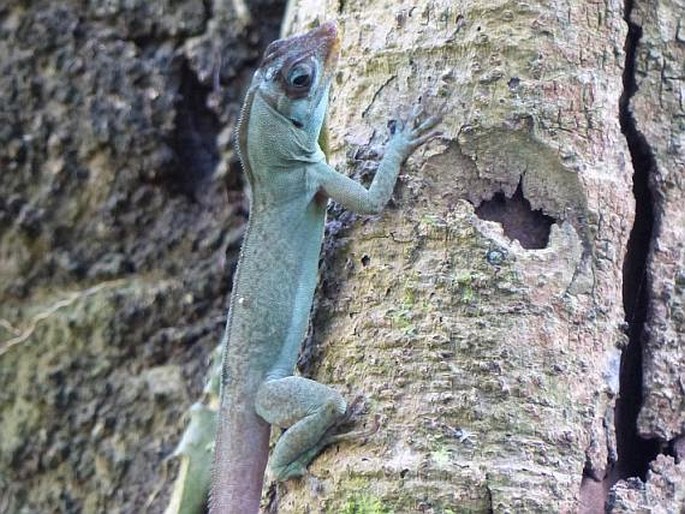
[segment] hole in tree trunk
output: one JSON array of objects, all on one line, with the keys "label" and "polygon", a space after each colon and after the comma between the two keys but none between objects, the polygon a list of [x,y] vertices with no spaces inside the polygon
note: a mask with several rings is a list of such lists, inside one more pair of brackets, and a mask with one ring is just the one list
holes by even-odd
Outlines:
[{"label": "hole in tree trunk", "polygon": [[556,221],[553,217],[546,215],[540,210],[533,210],[530,203],[523,194],[520,182],[515,192],[510,198],[501,192],[495,194],[492,199],[483,201],[475,210],[476,215],[485,220],[499,222],[503,228],[504,234],[509,238],[518,240],[522,247],[526,249],[541,249],[546,247],[549,241],[550,227]]}]

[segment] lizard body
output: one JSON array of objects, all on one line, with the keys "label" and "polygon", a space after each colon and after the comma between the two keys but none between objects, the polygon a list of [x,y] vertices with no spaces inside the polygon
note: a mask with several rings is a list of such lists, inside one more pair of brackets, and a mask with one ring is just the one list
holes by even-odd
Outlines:
[{"label": "lizard body", "polygon": [[250,216],[236,272],[223,344],[221,388],[210,503],[211,514],[250,514],[258,512],[269,443],[270,423],[288,429],[277,442],[269,465],[279,481],[304,474],[307,465],[327,443],[323,434],[345,414],[346,404],[340,393],[315,381],[293,375],[301,343],[304,338],[315,288],[328,199],[332,199],[357,212],[372,213],[380,211],[390,198],[402,162],[414,149],[435,135],[427,132],[439,121],[434,117],[419,124],[400,125],[392,136],[369,190],[328,166],[318,141],[328,102],[328,94],[339,51],[336,25],[327,23],[305,34],[273,42],[267,49],[246,96],[238,128],[238,150],[251,189]]}]

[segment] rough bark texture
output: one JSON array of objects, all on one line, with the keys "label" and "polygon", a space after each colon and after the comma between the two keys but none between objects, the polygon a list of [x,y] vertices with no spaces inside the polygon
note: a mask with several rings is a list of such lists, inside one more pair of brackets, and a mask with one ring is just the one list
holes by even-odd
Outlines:
[{"label": "rough bark texture", "polygon": [[685,1],[667,1],[657,2],[637,1],[631,13],[631,21],[642,30],[636,54],[635,79],[638,90],[630,102],[636,128],[648,148],[651,158],[639,165],[647,167],[649,192],[653,203],[653,237],[650,241],[647,272],[644,283],[649,300],[644,339],[644,402],[638,420],[639,433],[645,437],[657,437],[666,441],[685,435],[685,212],[682,203],[685,192],[685,18]]},{"label": "rough bark texture", "polygon": [[428,109],[445,109],[444,137],[411,160],[398,191],[398,207],[373,220],[350,219],[331,250],[316,322],[321,352],[316,369],[316,378],[368,399],[370,416],[381,415],[380,433],[368,443],[325,453],[312,468],[318,486],[288,485],[280,495],[279,512],[304,512],[323,503],[329,512],[428,512],[503,511],[567,512],[579,510],[582,475],[601,480],[614,457],[613,400],[618,388],[619,349],[625,342],[621,293],[623,259],[633,219],[632,170],[618,115],[626,32],[621,2],[531,2],[431,1],[370,6],[366,2],[320,3],[301,0],[291,12],[299,29],[315,17],[341,19],[344,34],[342,65],[333,95],[330,120],[332,160],[363,178],[372,166],[373,149],[383,141],[385,121],[409,109],[421,94]]},{"label": "rough bark texture", "polygon": [[[445,108],[444,136],[409,161],[393,208],[372,219],[332,210],[314,331],[302,359],[303,371],[338,387],[349,399],[362,394],[368,408],[359,425],[380,416],[381,430],[366,443],[342,443],[317,458],[307,479],[270,487],[265,506],[271,512],[387,513],[424,512],[601,512],[611,480],[620,479],[607,495],[610,512],[679,512],[683,507],[683,347],[685,282],[683,196],[683,11],[683,1],[637,1],[628,8],[633,27],[628,35],[621,1],[482,1],[389,2],[300,0],[291,3],[286,30],[298,30],[315,19],[337,19],[344,29],[343,56],[329,118],[332,162],[364,181],[372,175],[387,120],[402,114],[422,95],[429,109]],[[283,6],[276,0],[148,2],[3,2],[0,22],[0,512],[162,512],[175,470],[164,465],[184,426],[181,416],[200,393],[207,359],[223,328],[230,271],[245,216],[240,178],[230,141],[242,90],[265,43],[275,37]],[[620,382],[622,392],[615,443],[613,408]],[[627,86],[622,99],[622,136],[618,110],[622,76]]]},{"label": "rough bark texture", "polygon": [[165,493],[149,509],[145,506],[163,486],[167,492],[174,470],[167,474],[163,460],[172,451],[184,426],[183,413],[200,393],[208,354],[217,345],[224,323],[227,291],[245,217],[242,189],[230,137],[247,80],[266,43],[278,35],[283,3],[269,0],[246,2],[258,19],[226,2],[90,1],[1,2],[0,16],[0,513],[109,513],[162,512]]}]

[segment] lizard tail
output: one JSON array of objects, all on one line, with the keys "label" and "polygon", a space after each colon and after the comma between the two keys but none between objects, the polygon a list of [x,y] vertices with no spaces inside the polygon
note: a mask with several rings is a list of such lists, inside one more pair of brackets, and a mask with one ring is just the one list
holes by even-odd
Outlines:
[{"label": "lizard tail", "polygon": [[258,514],[265,468],[267,463],[270,426],[253,412],[220,412],[218,419],[219,423],[215,447],[212,485],[209,497],[209,514]]}]

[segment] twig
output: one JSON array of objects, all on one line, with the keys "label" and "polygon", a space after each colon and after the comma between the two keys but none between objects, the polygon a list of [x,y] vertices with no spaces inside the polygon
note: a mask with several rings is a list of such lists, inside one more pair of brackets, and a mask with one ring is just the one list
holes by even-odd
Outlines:
[{"label": "twig", "polygon": [[0,324],[15,334],[15,337],[0,343],[0,356],[4,355],[11,348],[26,341],[33,333],[40,322],[47,319],[59,310],[72,304],[77,300],[83,298],[90,296],[106,288],[115,287],[127,281],[123,279],[118,279],[104,282],[90,288],[70,294],[69,298],[64,299],[57,302],[44,311],[38,313],[32,318],[28,327],[22,331],[13,327],[11,323],[4,319],[0,319]]}]

